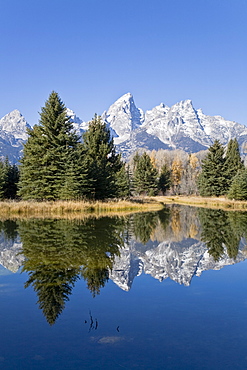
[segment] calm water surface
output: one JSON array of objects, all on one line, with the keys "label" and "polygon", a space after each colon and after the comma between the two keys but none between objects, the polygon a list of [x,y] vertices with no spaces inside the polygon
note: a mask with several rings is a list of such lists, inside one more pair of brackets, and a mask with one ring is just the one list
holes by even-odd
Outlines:
[{"label": "calm water surface", "polygon": [[0,256],[0,326],[1,330],[0,369],[207,369],[247,369],[247,251],[246,245],[247,223],[247,213],[229,212],[173,206],[161,212],[138,214],[129,217],[88,219],[84,220],[34,220],[1,221]]}]

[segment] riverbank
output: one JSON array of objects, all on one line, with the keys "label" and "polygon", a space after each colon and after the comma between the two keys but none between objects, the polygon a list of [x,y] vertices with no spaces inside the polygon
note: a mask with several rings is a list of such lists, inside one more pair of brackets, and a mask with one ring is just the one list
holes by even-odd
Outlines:
[{"label": "riverbank", "polygon": [[122,215],[135,212],[140,212],[157,211],[163,209],[163,203],[153,198],[142,199],[137,198],[129,201],[111,201],[103,202],[97,201],[93,202],[79,201],[46,201],[42,202],[30,201],[0,201],[0,218],[15,217],[39,217],[41,218],[46,217],[79,218],[91,215]]},{"label": "riverbank", "polygon": [[210,197],[190,196],[159,196],[151,198],[153,199],[164,204],[180,204],[200,207],[215,208],[219,208],[235,210],[247,210],[247,201],[242,201],[230,200],[226,198],[222,197]]},{"label": "riverbank", "polygon": [[198,207],[217,208],[232,210],[247,210],[247,201],[238,201],[232,200],[222,197],[210,197],[206,198],[198,196],[157,196],[153,197],[134,198],[130,200],[126,201],[119,200],[102,202],[98,201],[93,202],[79,201],[46,201],[42,202],[30,201],[0,201],[0,219],[7,218],[23,218],[30,217],[45,218],[49,217],[54,218],[82,218],[90,216],[94,216],[94,217],[107,215],[112,216],[121,215],[125,215],[136,212],[148,212],[161,210],[167,204],[178,204]]}]

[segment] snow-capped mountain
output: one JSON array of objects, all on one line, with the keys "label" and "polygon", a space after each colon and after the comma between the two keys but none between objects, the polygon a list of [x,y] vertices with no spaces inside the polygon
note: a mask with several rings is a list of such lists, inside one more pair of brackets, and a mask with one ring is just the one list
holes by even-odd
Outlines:
[{"label": "snow-capped mountain", "polygon": [[14,110],[0,119],[0,157],[4,157],[8,156],[9,160],[12,162],[16,162],[20,159],[22,152],[23,147],[23,143],[26,141],[28,136],[26,131],[30,126],[22,115],[18,110]]},{"label": "snow-capped mountain", "polygon": [[84,132],[88,129],[88,123],[83,121],[78,117],[76,115],[71,109],[67,108],[67,116],[68,116],[70,120],[73,125],[77,135],[80,137],[81,137]]},{"label": "snow-capped mountain", "polygon": [[[141,147],[146,150],[171,149],[182,149],[188,152],[195,152],[206,149],[217,139],[223,144],[227,144],[230,139],[236,137],[240,145],[241,153],[246,155],[247,141],[247,127],[232,121],[227,120],[220,116],[209,116],[204,114],[201,109],[195,109],[191,100],[185,100],[177,103],[170,107],[162,103],[152,109],[145,112],[136,106],[132,95],[128,93],[121,97],[102,114],[102,118],[109,128],[113,137],[118,152],[122,153],[124,157],[128,157],[132,153]],[[29,125],[17,109],[5,116],[0,121],[0,156],[8,156],[11,161],[15,162],[19,160],[22,154],[22,149],[23,143],[27,138],[26,130]],[[67,114],[73,124],[77,134],[81,136],[88,127],[88,123],[82,120],[71,110],[67,108]]]},{"label": "snow-capped mountain", "polygon": [[142,110],[136,107],[134,102],[133,97],[129,92],[121,97],[112,105],[110,107],[107,112],[103,112],[102,118],[109,126],[113,130],[113,134],[114,140],[116,145],[126,140],[129,140],[133,131],[137,130],[144,122],[144,114]]},{"label": "snow-capped mountain", "polygon": [[[207,149],[217,138],[223,144],[227,144],[231,138],[238,138],[243,153],[247,139],[247,130],[246,126],[225,119],[219,116],[208,116],[203,113],[201,109],[196,110],[193,105],[191,100],[182,101],[170,107],[162,103],[151,110],[149,110],[143,115],[141,110],[135,107],[133,98],[131,94],[125,94],[122,98],[118,99],[102,116],[105,121],[109,126],[114,129],[117,135],[114,139],[117,146],[118,150],[123,152],[126,156],[138,148],[144,148],[149,150],[162,148],[165,149],[182,149],[189,152],[196,152],[200,150]],[[135,125],[131,126],[131,121],[135,121]],[[140,112],[139,115],[135,112]],[[119,116],[121,113],[121,120]]]}]

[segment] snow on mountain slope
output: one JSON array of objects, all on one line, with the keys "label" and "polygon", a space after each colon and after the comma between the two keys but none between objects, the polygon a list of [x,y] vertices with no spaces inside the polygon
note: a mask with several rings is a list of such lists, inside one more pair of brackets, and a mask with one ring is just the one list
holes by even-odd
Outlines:
[{"label": "snow on mountain slope", "polygon": [[78,117],[76,115],[71,109],[67,108],[67,115],[69,118],[71,123],[72,123],[77,135],[80,137],[81,137],[84,132],[88,129],[88,123],[83,121]]},{"label": "snow on mountain slope", "polygon": [[30,128],[30,126],[22,115],[18,110],[14,110],[0,119],[0,157],[4,157],[8,156],[9,160],[14,163],[18,161],[21,157],[23,148],[23,144],[27,139],[28,135],[27,134],[27,128]]},{"label": "snow on mountain slope", "polygon": [[144,119],[144,115],[142,110],[136,107],[134,102],[133,97],[129,92],[118,99],[115,103],[111,105],[109,109],[102,114],[102,118],[110,127],[115,133],[115,137],[114,140],[115,144],[119,144],[124,141],[130,138],[130,134],[135,130],[143,123]]},{"label": "snow on mountain slope", "polygon": [[[247,141],[247,127],[232,121],[227,120],[220,116],[209,116],[204,114],[201,109],[196,110],[193,105],[191,100],[185,100],[177,103],[170,107],[162,103],[154,108],[143,113],[142,109],[136,107],[133,97],[130,93],[126,93],[110,106],[108,110],[103,112],[102,119],[107,125],[114,139],[117,151],[122,153],[123,157],[127,157],[135,151],[142,148],[146,150],[171,149],[182,149],[188,152],[195,152],[207,149],[217,138],[222,144],[226,145],[230,139],[236,137],[240,145],[241,153],[246,155]],[[0,156],[8,156],[12,162],[17,162],[20,158],[22,154],[22,146],[27,138],[26,128],[30,127],[24,118],[17,109],[5,116],[0,121]],[[67,113],[78,135],[81,136],[88,127],[88,123],[83,121],[71,110],[67,108]]]},{"label": "snow on mountain slope", "polygon": [[18,110],[14,110],[6,115],[2,118],[0,120],[0,133],[2,137],[2,133],[7,136],[7,135],[11,135],[12,136],[17,140],[21,139],[21,140],[25,141],[26,140],[28,136],[26,132],[27,128],[30,128],[30,126],[22,115]]}]

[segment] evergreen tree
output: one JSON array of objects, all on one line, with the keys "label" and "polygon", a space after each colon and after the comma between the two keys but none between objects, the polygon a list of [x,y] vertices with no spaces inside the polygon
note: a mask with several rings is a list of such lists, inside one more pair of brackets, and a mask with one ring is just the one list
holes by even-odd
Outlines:
[{"label": "evergreen tree", "polygon": [[200,195],[205,196],[217,196],[224,195],[227,191],[227,180],[225,171],[225,167],[224,148],[217,139],[209,149],[206,158],[202,162],[202,171],[199,176],[198,181],[198,186]]},{"label": "evergreen tree", "polygon": [[156,194],[158,189],[158,172],[154,166],[152,165],[151,160],[147,153],[145,151],[142,155],[136,154],[133,160],[134,160],[134,170],[133,177],[134,187],[135,191],[139,194],[146,194],[151,196]]},{"label": "evergreen tree", "polygon": [[80,143],[75,151],[68,147],[64,154],[64,170],[61,175],[61,182],[62,186],[59,195],[59,199],[64,200],[79,199],[89,197],[91,192],[92,182],[88,177],[88,168],[86,167],[85,156]]},{"label": "evergreen tree", "polygon": [[9,162],[8,158],[7,157],[4,163],[5,171],[5,175],[4,194],[4,198],[11,199],[15,199],[17,196],[17,190],[19,179],[19,170],[17,166],[15,164],[11,165]]},{"label": "evergreen tree", "polygon": [[15,164],[11,165],[7,157],[4,161],[0,161],[0,199],[12,199],[16,198],[18,181],[19,181],[19,172],[18,168]]},{"label": "evergreen tree", "polygon": [[247,169],[240,171],[237,174],[233,179],[231,184],[227,195],[229,199],[243,200],[247,200]]},{"label": "evergreen tree", "polygon": [[116,196],[120,198],[125,198],[130,196],[131,194],[131,181],[130,177],[129,166],[125,167],[125,165],[123,164],[120,170],[117,172],[116,177]]},{"label": "evergreen tree", "polygon": [[116,196],[117,189],[116,188],[116,177],[122,166],[120,154],[116,154],[114,143],[109,130],[106,125],[102,120],[100,116],[95,115],[94,119],[89,124],[89,128],[83,135],[83,149],[85,153],[85,158],[88,170],[89,178],[91,179],[93,190],[91,196],[95,199],[103,199]]},{"label": "evergreen tree", "polygon": [[171,184],[171,172],[166,164],[162,166],[158,182],[158,187],[164,195],[169,188],[170,188]]},{"label": "evergreen tree", "polygon": [[28,130],[29,137],[24,147],[24,154],[21,162],[21,166],[19,195],[24,199],[35,199],[40,200],[44,199],[51,200],[60,199],[60,193],[65,181],[66,174],[65,157],[71,158],[70,153],[77,149],[79,139],[74,132],[72,124],[67,116],[66,107],[56,92],[52,92],[41,111],[40,116],[40,125],[35,125],[33,129]]},{"label": "evergreen tree", "polygon": [[241,159],[239,150],[239,146],[236,137],[235,139],[231,139],[228,144],[226,153],[225,158],[225,171],[227,179],[227,183],[228,187],[230,187],[233,177],[237,174],[239,170],[243,170],[244,168],[243,162]]}]

